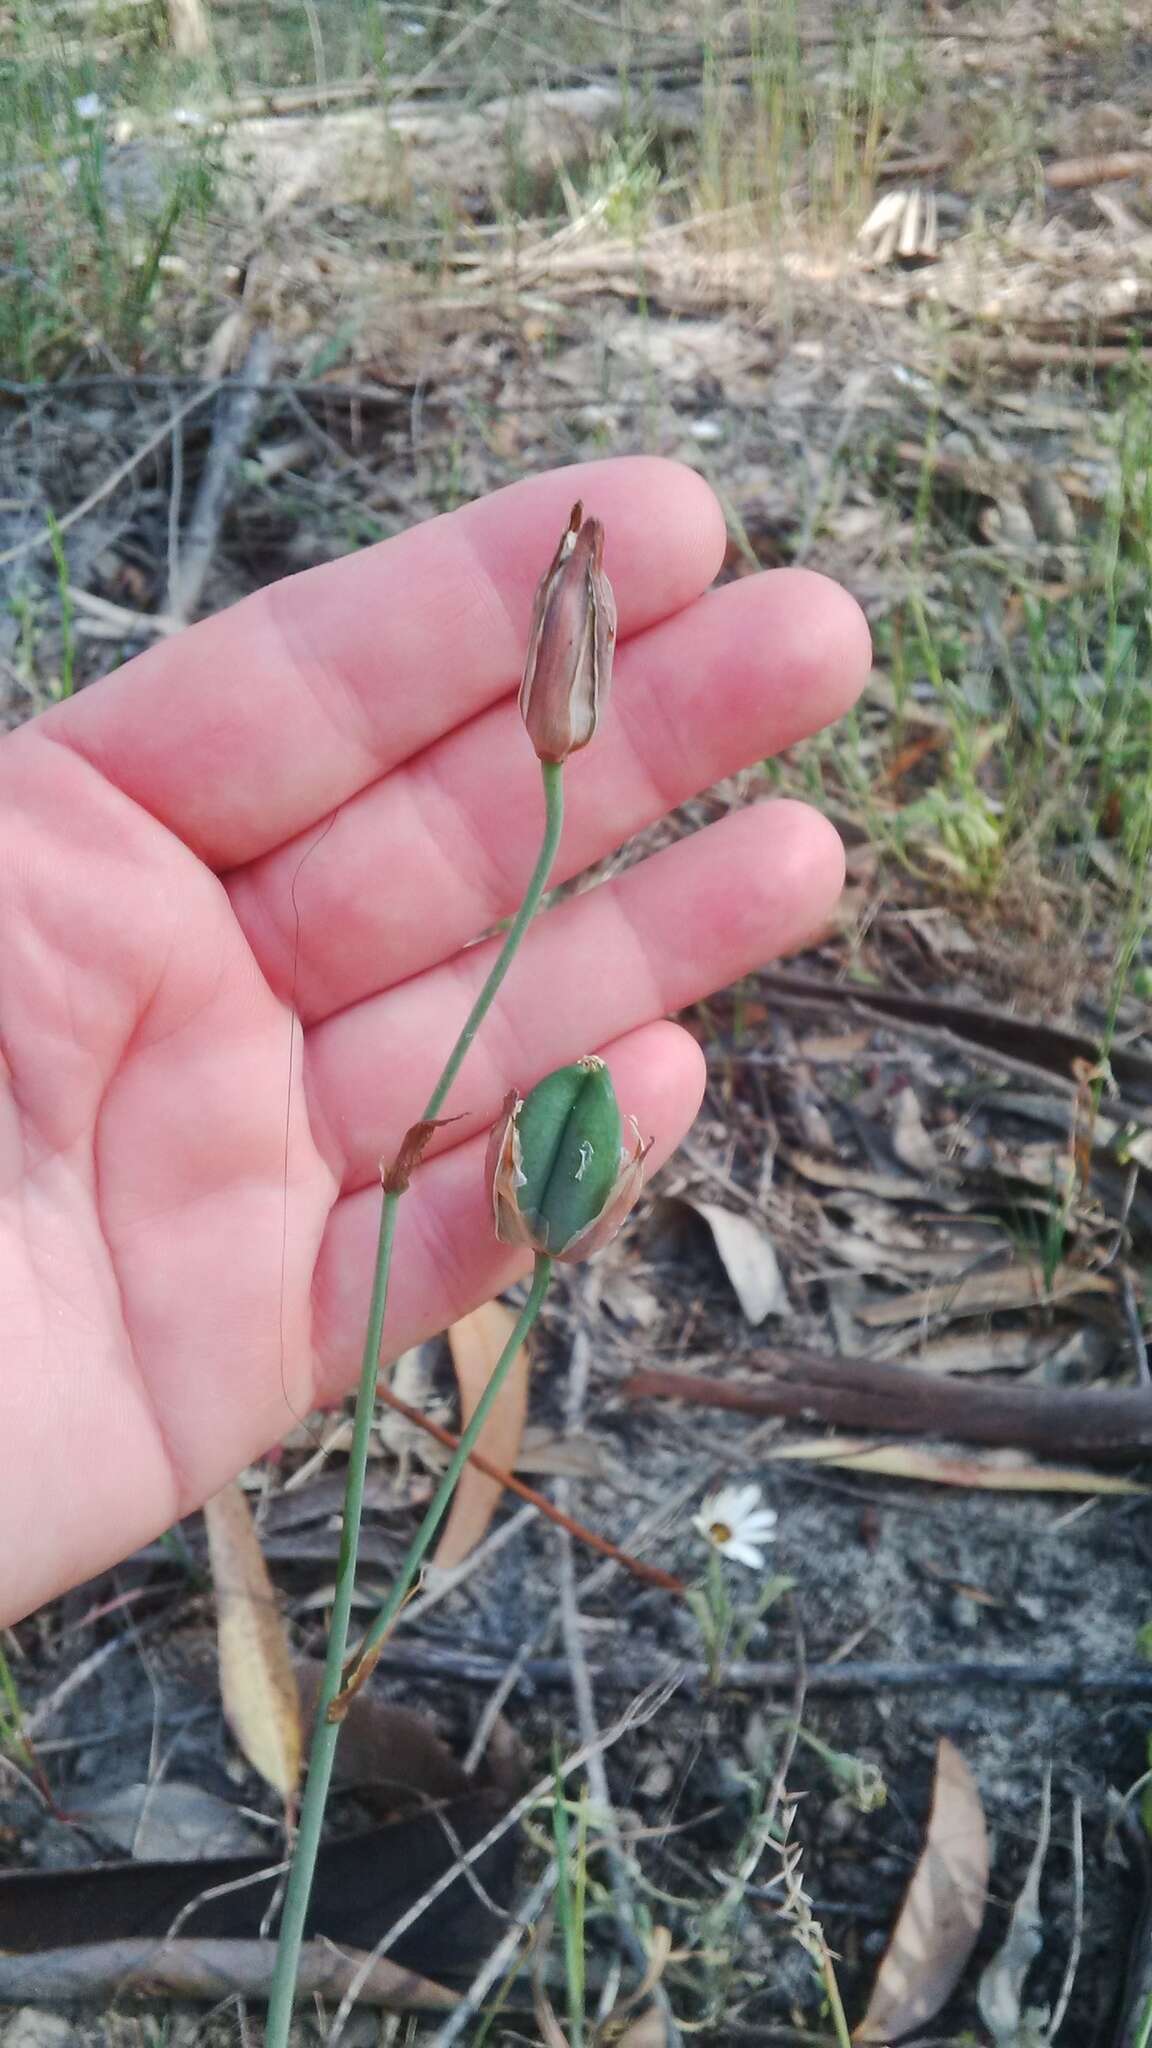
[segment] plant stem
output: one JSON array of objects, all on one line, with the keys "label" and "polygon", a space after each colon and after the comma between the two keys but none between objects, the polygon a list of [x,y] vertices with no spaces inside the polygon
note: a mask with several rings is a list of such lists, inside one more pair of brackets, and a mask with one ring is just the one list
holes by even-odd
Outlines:
[{"label": "plant stem", "polygon": [[23,1709],[18,1690],[1,1642],[0,1645],[0,1748],[11,1747],[19,1751],[26,1759],[29,1755],[29,1748],[23,1732]]},{"label": "plant stem", "polygon": [[[286,1888],[265,2035],[266,2048],[288,2048],[297,1970],[340,1725],[328,1719],[328,1710],[341,1688],[347,1649],[370,1437],[400,1192],[388,1191],[383,1198],[370,1308],[363,1353],[346,1481],[342,1531],[326,1657],[295,1846]],[[423,1123],[435,1119],[539,905],[557,852],[563,821],[563,764],[542,763],[546,816],[543,843],[522,904],[424,1110]],[[496,1368],[412,1548],[391,1599],[374,1626],[381,1640],[399,1607],[449,1501],[453,1487],[498,1390],[510,1353],[506,1351]],[[510,1346],[514,1351],[537,1310],[548,1281],[538,1260],[527,1323],[522,1315]]]},{"label": "plant stem", "polygon": [[542,762],[541,766],[546,806],[546,827],[540,854],[521,906],[508,930],[503,946],[463,1028],[425,1109],[422,1120],[428,1122],[438,1115],[465,1056],[488,1012],[543,894],[557,852],[563,824],[563,763]]},{"label": "plant stem", "polygon": [[838,2048],[852,2048],[850,2032],[840,1992],[833,1959],[821,1927],[819,1933],[821,1955],[821,1969]]},{"label": "plant stem", "polygon": [[[297,1841],[284,1902],[276,1965],[268,2009],[266,2048],[287,2048],[297,1972],[328,1787],[342,1722],[328,1719],[323,1692],[318,1708]],[[457,1480],[499,1394],[511,1365],[539,1311],[551,1276],[553,1260],[539,1253],[528,1297],[408,1552],[391,1593],[363,1641],[359,1657],[367,1657],[386,1637],[416,1578],[425,1555],[450,1504]],[[344,1655],[336,1667],[332,1699],[340,1688]],[[332,1677],[326,1665],[324,1693]]]},{"label": "plant stem", "polygon": [[541,1252],[536,1255],[532,1285],[515,1326],[491,1374],[415,1538],[407,1554],[396,1583],[363,1638],[357,1661],[369,1659],[385,1640],[415,1580],[426,1553],[448,1509],[460,1475],[494,1405],[513,1362],[539,1312],[552,1274],[553,1260]]},{"label": "plant stem", "polygon": [[374,1280],[347,1471],[341,1537],[324,1672],[311,1743],[307,1779],[285,1895],[266,2025],[266,2048],[287,2048],[295,1994],[295,1983],[340,1724],[327,1720],[327,1708],[339,1689],[348,1639],[379,1356],[399,1195],[390,1193],[383,1198]]}]

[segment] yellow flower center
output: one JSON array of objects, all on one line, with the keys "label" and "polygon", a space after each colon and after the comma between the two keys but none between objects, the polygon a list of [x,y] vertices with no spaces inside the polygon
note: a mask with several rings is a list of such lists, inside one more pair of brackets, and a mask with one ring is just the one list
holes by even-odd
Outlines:
[{"label": "yellow flower center", "polygon": [[716,1545],[721,1546],[731,1541],[733,1536],[733,1530],[729,1525],[721,1521],[714,1521],[709,1526],[709,1537]]}]

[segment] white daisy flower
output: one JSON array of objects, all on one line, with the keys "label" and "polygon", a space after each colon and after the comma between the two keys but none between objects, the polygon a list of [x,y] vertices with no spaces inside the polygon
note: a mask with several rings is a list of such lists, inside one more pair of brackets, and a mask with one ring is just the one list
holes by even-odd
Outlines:
[{"label": "white daisy flower", "polygon": [[757,1485],[723,1487],[704,1500],[698,1513],[692,1518],[694,1528],[721,1556],[735,1560],[752,1569],[762,1569],[764,1562],[763,1547],[773,1540],[778,1518],[775,1510],[761,1505],[762,1495]]}]

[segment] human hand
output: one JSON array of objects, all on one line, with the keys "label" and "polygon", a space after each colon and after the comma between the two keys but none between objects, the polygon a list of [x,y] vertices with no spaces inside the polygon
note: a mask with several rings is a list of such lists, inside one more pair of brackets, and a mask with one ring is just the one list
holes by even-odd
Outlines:
[{"label": "human hand", "polygon": [[[603,521],[621,617],[614,694],[593,747],[569,762],[567,822],[555,879],[575,873],[692,793],[823,725],[850,705],[868,671],[868,634],[855,604],[823,577],[778,570],[705,595],[724,553],[723,517],[705,483],[674,464],[625,458],[534,478],[332,566],[277,584],[157,648],[0,743],[0,1621],[108,1565],[198,1505],[312,1407],[338,1398],[356,1378],[380,1204],[379,1169],[419,1111],[493,954],[469,942],[515,908],[538,848],[542,806],[537,765],[514,702],[533,591],[576,496]],[[830,911],[843,877],[837,834],[804,805],[775,801],[734,814],[536,921],[447,1105],[464,1116],[440,1132],[401,1209],[385,1348],[390,1357],[509,1284],[524,1258],[495,1241],[482,1176],[485,1131],[506,1093],[592,1048],[606,1051],[621,1101],[666,1157],[692,1120],[702,1089],[702,1055],[689,1035],[662,1017],[804,941]]]}]

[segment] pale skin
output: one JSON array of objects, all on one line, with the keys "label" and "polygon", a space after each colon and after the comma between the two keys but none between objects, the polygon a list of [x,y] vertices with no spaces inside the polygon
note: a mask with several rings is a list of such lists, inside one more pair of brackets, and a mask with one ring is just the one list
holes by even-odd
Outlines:
[{"label": "pale skin", "polygon": [[[567,822],[556,878],[580,871],[689,795],[830,722],[852,703],[869,669],[868,631],[853,601],[821,576],[775,571],[708,593],[724,552],[723,516],[706,484],[679,465],[625,458],[534,478],[352,558],[280,584],[166,643],[0,742],[0,1615],[10,1621],[153,1538],[356,1378],[379,1205],[379,1170],[422,1105],[492,955],[469,942],[515,908],[538,847],[543,812],[537,767],[514,702],[533,589],[576,498],[603,520],[621,624],[613,696],[594,743],[567,767]],[[507,1092],[594,1048],[608,1057],[623,1108],[654,1138],[653,1167],[671,1152],[694,1118],[704,1079],[699,1046],[666,1015],[801,944],[829,918],[842,882],[842,851],[831,825],[801,804],[768,801],[739,810],[537,920],[447,1106],[463,1117],[440,1132],[402,1208],[384,1353],[390,1357],[512,1282],[525,1260],[495,1241],[481,1175],[486,1131]]]}]

